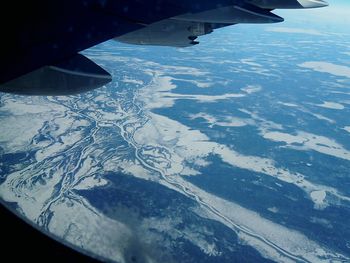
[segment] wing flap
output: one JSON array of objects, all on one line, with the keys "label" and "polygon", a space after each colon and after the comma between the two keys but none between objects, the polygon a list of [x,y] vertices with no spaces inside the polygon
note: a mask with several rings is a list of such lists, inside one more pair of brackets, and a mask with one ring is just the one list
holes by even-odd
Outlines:
[{"label": "wing flap", "polygon": [[198,36],[211,33],[213,30],[209,23],[201,23],[189,21],[182,21],[174,19],[167,19],[156,23],[154,23],[143,28],[129,33],[114,39],[121,42],[132,44],[145,45],[158,45],[163,46],[184,47],[191,46],[199,43],[196,41],[194,41]]},{"label": "wing flap", "polygon": [[239,23],[273,23],[282,22],[283,18],[280,17],[270,12],[270,11],[251,4],[243,3],[245,4],[222,7],[202,12],[196,13],[189,13],[174,17],[175,19],[185,21],[205,22],[210,23],[226,23],[230,24]]}]

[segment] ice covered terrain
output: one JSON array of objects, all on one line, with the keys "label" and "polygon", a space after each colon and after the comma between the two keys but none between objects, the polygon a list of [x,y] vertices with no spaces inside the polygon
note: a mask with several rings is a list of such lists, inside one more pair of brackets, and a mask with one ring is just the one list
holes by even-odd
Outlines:
[{"label": "ice covered terrain", "polygon": [[[66,97],[25,97],[0,94],[0,196],[6,205],[39,226],[42,230],[83,251],[116,262],[197,262],[350,262],[350,139],[349,135],[350,93],[349,65],[343,59],[344,54],[349,52],[350,35],[330,36],[327,31],[284,27],[268,27],[264,30],[248,26],[223,29],[219,46],[215,35],[206,38],[198,48],[177,50],[170,48],[136,47],[108,42],[86,51],[86,55],[103,65],[113,76],[113,82],[105,87],[81,95]],[[278,36],[286,33],[293,36],[294,45]],[[241,49],[241,42],[250,43]],[[310,48],[303,48],[306,41]]]}]

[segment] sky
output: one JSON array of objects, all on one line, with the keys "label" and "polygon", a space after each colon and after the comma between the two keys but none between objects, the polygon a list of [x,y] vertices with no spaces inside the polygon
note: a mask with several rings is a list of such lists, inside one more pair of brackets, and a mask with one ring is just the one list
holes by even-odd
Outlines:
[{"label": "sky", "polygon": [[[348,33],[350,34],[350,0],[327,0],[329,7],[311,9],[299,10],[276,10],[273,12],[285,18],[285,22],[288,23],[292,22],[302,24],[306,27],[312,27],[313,24],[320,25],[327,27],[332,31],[338,31]],[[311,23],[311,25],[308,24]]]}]

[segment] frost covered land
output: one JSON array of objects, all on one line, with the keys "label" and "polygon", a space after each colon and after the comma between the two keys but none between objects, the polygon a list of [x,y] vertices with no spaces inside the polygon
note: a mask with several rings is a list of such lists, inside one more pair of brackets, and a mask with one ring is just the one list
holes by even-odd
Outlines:
[{"label": "frost covered land", "polygon": [[[114,81],[105,87],[81,95],[66,97],[25,97],[0,94],[0,196],[7,205],[48,233],[84,252],[117,262],[130,262],[135,258],[141,262],[230,262],[237,261],[260,262],[345,262],[350,260],[350,142],[349,138],[350,90],[349,65],[343,57],[349,56],[350,36],[342,35],[330,38],[335,42],[330,46],[326,33],[316,34],[320,41],[314,41],[315,32],[270,28],[263,32],[258,31],[259,37],[249,36],[249,45],[238,53],[241,43],[231,40],[248,38],[245,27],[223,30],[220,46],[214,45],[215,37],[204,40],[201,47],[190,49],[135,47],[109,42],[86,51],[87,55],[112,73]],[[280,40],[280,34],[296,34],[297,44],[289,47],[288,42]],[[306,41],[311,49],[319,49],[318,56],[309,57],[308,49],[304,49]],[[339,56],[328,56],[336,45]]]}]

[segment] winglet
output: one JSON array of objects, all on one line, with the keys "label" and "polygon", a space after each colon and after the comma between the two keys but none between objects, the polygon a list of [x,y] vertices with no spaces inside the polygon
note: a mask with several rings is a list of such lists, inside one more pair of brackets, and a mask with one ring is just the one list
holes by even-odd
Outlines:
[{"label": "winglet", "polygon": [[328,3],[322,0],[298,0],[298,1],[303,8],[314,8],[325,7],[329,5]]}]

